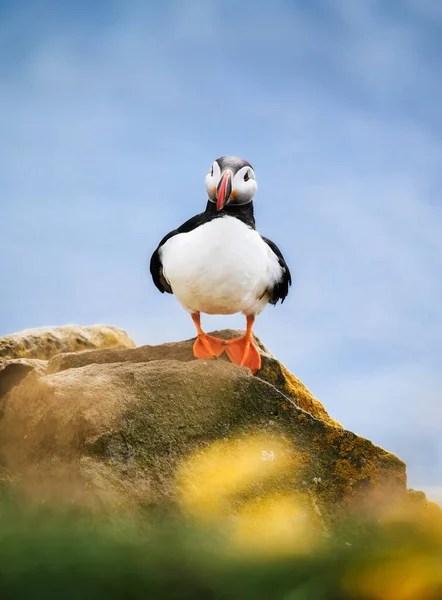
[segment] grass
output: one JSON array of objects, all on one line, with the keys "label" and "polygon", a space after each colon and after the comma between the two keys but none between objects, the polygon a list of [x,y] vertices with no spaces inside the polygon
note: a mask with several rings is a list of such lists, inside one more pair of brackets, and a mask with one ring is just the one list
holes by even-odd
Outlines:
[{"label": "grass", "polygon": [[0,598],[5,599],[79,600],[94,599],[168,599],[316,600],[440,600],[442,596],[442,523],[427,513],[418,516],[397,515],[383,523],[371,522],[369,534],[347,541],[338,534],[325,538],[307,551],[293,552],[267,552],[265,547],[246,551],[233,547],[222,521],[211,527],[185,517],[172,523],[162,518],[149,519],[98,515],[72,509],[26,505],[9,494],[0,505]]}]

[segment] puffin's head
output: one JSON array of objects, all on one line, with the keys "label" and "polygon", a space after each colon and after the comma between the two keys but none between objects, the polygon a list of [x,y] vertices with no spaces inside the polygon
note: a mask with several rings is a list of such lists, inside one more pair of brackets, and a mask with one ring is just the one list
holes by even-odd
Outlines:
[{"label": "puffin's head", "polygon": [[210,201],[216,204],[217,210],[221,210],[226,205],[243,205],[251,202],[256,192],[257,186],[255,179],[255,174],[252,166],[245,160],[237,157],[225,156],[214,161],[210,171],[207,175],[205,181],[207,191]]}]

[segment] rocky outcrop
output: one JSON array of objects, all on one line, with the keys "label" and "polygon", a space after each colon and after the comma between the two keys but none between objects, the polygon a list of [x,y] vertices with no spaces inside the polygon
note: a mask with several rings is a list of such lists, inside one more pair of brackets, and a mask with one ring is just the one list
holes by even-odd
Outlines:
[{"label": "rocky outcrop", "polygon": [[60,327],[48,327],[26,330],[15,334],[0,338],[0,360],[20,358],[25,358],[46,360],[57,354],[68,352],[75,352],[89,349],[112,348],[133,348],[135,344],[124,331],[112,326],[100,325],[85,327],[71,325]]},{"label": "rocky outcrop", "polygon": [[[189,362],[195,360],[192,349],[195,338],[185,341],[154,346],[145,345],[134,349],[113,350],[76,352],[58,355],[54,357],[49,361],[47,369],[48,373],[54,373],[91,364],[101,364],[121,362],[139,363],[157,361],[178,360],[182,362]],[[259,339],[254,338],[260,350],[262,361],[262,367],[259,373],[259,378],[271,384],[305,411],[316,417],[334,425],[341,426],[330,417],[323,406],[303,384],[280,363],[262,343]],[[241,331],[235,330],[212,331],[212,335],[225,339],[229,339],[241,335]],[[217,361],[223,361],[230,362],[226,355],[222,354]]]},{"label": "rocky outcrop", "polygon": [[[252,499],[295,495],[302,514],[324,529],[342,515],[370,504],[388,501],[406,496],[405,465],[395,456],[343,428],[330,417],[320,402],[258,341],[262,357],[262,370],[254,377],[247,369],[231,364],[225,356],[213,361],[196,361],[192,352],[193,340],[161,345],[55,353],[47,331],[42,332],[43,339],[38,340],[38,330],[27,336],[33,344],[17,343],[19,357],[25,351],[37,358],[9,358],[0,363],[0,446],[2,471],[37,498],[59,497],[92,505],[135,509],[142,506],[177,504],[189,506],[224,507],[226,511],[237,510]],[[134,345],[122,331],[107,328],[104,332],[89,333],[89,343],[128,346]],[[76,347],[73,330],[66,333],[61,348]],[[239,334],[229,330],[212,334],[228,338]],[[9,347],[8,356],[12,354],[12,345],[0,342],[0,348]],[[21,333],[8,339],[24,340]]]}]

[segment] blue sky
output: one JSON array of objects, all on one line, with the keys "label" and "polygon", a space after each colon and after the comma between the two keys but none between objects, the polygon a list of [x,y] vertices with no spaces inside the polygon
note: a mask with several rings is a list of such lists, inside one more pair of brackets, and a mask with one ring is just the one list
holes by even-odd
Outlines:
[{"label": "blue sky", "polygon": [[[429,0],[253,1],[213,0],[148,1],[0,2],[0,158],[1,162],[0,335],[43,325],[110,323],[125,328],[139,345],[193,337],[193,323],[175,300],[157,293],[148,274],[148,260],[160,238],[206,205],[204,177],[214,159],[225,154],[241,155],[254,165],[259,186],[255,202],[258,230],[280,245],[294,274],[294,285],[284,306],[270,307],[257,319],[256,332],[278,357],[320,398],[330,413],[348,428],[395,452],[408,463],[410,485],[427,489],[431,497],[442,497],[442,206],[441,197],[442,175],[442,4]],[[242,317],[205,317],[205,328],[243,327]]]}]

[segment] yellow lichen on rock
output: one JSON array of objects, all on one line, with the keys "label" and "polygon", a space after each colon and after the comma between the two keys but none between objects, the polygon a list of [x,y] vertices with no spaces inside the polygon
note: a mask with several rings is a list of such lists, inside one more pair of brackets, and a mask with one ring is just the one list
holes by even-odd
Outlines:
[{"label": "yellow lichen on rock", "polygon": [[399,472],[388,483],[385,478],[385,463],[397,464],[401,462],[395,455],[369,443],[364,439],[348,431],[339,429],[329,429],[329,431],[313,437],[313,451],[323,451],[326,447],[335,458],[330,466],[331,484],[326,489],[320,490],[325,504],[335,501],[339,498],[339,502],[344,506],[357,500],[361,506],[367,504],[381,506],[381,496],[392,498],[396,495],[395,486],[395,479],[399,485],[404,478],[404,474]]},{"label": "yellow lichen on rock", "polygon": [[265,357],[263,360],[263,365],[257,376],[272,385],[295,401],[296,405],[317,418],[337,427],[342,428],[341,424],[331,418],[319,400],[307,389],[305,385],[278,361],[274,359]]}]

